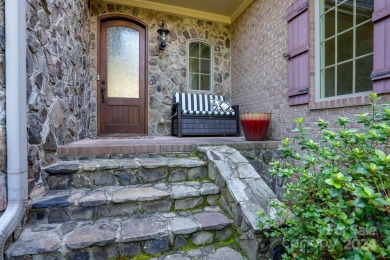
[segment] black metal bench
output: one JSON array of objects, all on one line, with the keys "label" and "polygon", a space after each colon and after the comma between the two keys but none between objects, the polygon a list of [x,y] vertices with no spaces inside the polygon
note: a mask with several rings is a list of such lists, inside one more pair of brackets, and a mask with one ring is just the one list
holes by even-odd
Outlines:
[{"label": "black metal bench", "polygon": [[210,100],[214,100],[225,101],[225,97],[221,96],[206,94],[184,93],[177,93],[173,96],[171,126],[172,126],[172,135],[180,137],[185,136],[240,136],[239,121],[239,105],[232,106],[228,111],[213,111],[213,107]]}]

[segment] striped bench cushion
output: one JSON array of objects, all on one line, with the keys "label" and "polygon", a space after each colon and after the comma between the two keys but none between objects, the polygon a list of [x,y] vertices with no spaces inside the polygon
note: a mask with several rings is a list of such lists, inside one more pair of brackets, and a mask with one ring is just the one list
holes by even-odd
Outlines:
[{"label": "striped bench cushion", "polygon": [[186,110],[182,110],[182,113],[185,114],[203,115],[235,115],[235,112],[229,112],[221,111],[223,112],[213,111],[200,111]]},{"label": "striped bench cushion", "polygon": [[173,100],[173,104],[180,102],[182,106],[182,114],[188,114],[211,115],[235,115],[235,112],[216,112],[212,111],[212,106],[210,100],[217,99],[222,101],[226,101],[224,96],[220,96],[208,94],[185,93],[175,93]]}]

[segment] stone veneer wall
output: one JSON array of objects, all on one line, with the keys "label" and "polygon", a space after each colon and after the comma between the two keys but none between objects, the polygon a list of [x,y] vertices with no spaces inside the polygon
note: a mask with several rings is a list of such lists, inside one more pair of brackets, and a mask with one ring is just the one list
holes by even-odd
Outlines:
[{"label": "stone veneer wall", "polygon": [[89,48],[90,36],[88,18],[89,14],[87,0],[28,0],[27,7],[27,63],[28,135],[28,144],[29,186],[30,190],[40,179],[41,167],[49,164],[56,160],[57,146],[87,137],[88,133],[90,116],[89,57],[90,46]]},{"label": "stone veneer wall", "polygon": [[275,160],[284,161],[283,154],[282,150],[276,149],[268,149],[262,148],[264,149],[257,149],[241,150],[240,152],[248,161],[254,168],[264,181],[269,187],[276,195],[278,199],[283,200],[284,188],[286,183],[286,179],[278,176],[274,176],[269,173],[270,167],[270,163]]},{"label": "stone veneer wall", "polygon": [[[255,0],[248,9],[243,12],[240,17],[236,19],[232,25],[232,102],[239,105],[241,112],[262,111],[272,112],[271,126],[268,138],[278,140],[291,136],[291,130],[295,128],[295,118],[300,117],[305,118],[308,127],[314,126],[316,121],[320,118],[334,122],[338,116],[343,116],[353,118],[353,115],[362,112],[362,103],[367,103],[368,98],[362,97],[345,99],[340,99],[336,101],[322,102],[315,103],[314,97],[315,89],[314,83],[315,59],[315,46],[314,23],[315,1],[310,0],[310,53],[311,57],[310,66],[310,91],[311,95],[310,105],[305,105],[290,107],[287,103],[288,78],[287,63],[282,54],[287,52],[287,29],[286,10],[295,0]],[[315,138],[319,137],[317,132],[314,128],[311,132]]]},{"label": "stone veneer wall", "polygon": [[[92,36],[91,53],[91,71],[92,79],[91,83],[93,111],[91,123],[91,130],[93,135],[97,135],[96,89],[97,87],[96,80],[97,72],[96,68],[97,54],[97,47],[96,36],[97,30],[96,23],[98,15],[109,14],[124,14],[138,19],[148,24],[149,56],[149,72],[149,95],[148,100],[149,112],[148,121],[149,135],[170,135],[170,125],[172,94],[179,91],[184,92],[188,91],[186,80],[187,71],[186,46],[187,41],[191,39],[200,39],[205,40],[213,46],[214,50],[214,93],[218,95],[225,95],[229,101],[231,97],[230,56],[230,25],[181,16],[172,15],[162,12],[117,4],[113,4],[106,2],[92,2],[90,23]],[[162,20],[165,20],[166,25],[170,32],[167,43],[167,49],[163,52],[159,52],[159,39],[157,31],[161,26]]]}]

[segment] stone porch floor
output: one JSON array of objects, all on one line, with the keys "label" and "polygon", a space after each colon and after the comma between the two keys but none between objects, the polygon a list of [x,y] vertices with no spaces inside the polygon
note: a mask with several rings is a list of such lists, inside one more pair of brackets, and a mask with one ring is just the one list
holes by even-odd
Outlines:
[{"label": "stone porch floor", "polygon": [[225,145],[233,148],[239,150],[264,149],[276,149],[280,145],[280,141],[248,141],[243,137],[185,137],[179,138],[172,136],[148,136],[144,137],[102,138],[91,139],[89,138],[78,141],[59,147],[59,157],[72,157],[95,156],[111,154],[123,154],[156,153],[187,152],[195,152],[198,147],[203,146]]}]

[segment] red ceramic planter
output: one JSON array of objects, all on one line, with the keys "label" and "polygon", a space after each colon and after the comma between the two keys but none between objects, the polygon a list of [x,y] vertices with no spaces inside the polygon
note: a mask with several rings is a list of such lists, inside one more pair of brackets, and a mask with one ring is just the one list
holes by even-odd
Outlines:
[{"label": "red ceramic planter", "polygon": [[246,140],[251,141],[260,141],[264,140],[267,134],[269,127],[271,119],[271,113],[255,112],[252,112],[248,113],[241,113],[240,115],[240,119],[243,130]]}]

